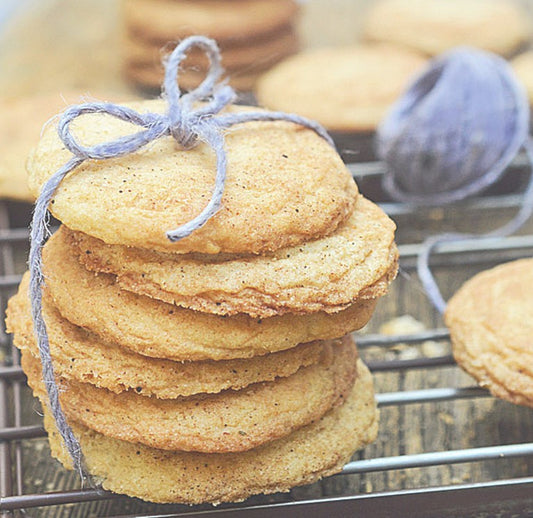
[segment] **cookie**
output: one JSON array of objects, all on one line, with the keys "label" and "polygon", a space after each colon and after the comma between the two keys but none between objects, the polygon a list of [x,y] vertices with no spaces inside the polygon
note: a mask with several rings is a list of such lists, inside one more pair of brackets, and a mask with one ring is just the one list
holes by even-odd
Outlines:
[{"label": "cookie", "polygon": [[356,46],[324,48],[303,52],[285,60],[274,67],[260,78],[255,89],[259,104],[270,109],[296,113],[318,121],[329,130],[344,133],[366,132],[374,130],[392,104],[403,92],[409,81],[425,62],[424,58],[412,51],[385,45],[360,45]]},{"label": "cookie", "polygon": [[[48,326],[48,333],[55,374],[67,380],[87,383],[118,393],[129,390],[141,394],[165,399],[169,399],[201,393],[216,393],[228,389],[241,389],[251,384],[289,376],[302,367],[317,363],[321,358],[323,348],[332,347],[325,342],[317,341],[299,345],[288,350],[249,359],[193,362],[177,362],[147,357],[134,353],[111,342],[106,342],[83,328],[75,326],[61,316],[46,295],[43,301],[43,314]],[[8,332],[13,333],[13,341],[18,348],[38,356],[37,346],[33,329],[28,291],[29,276],[25,273],[17,295],[11,298],[9,302],[6,321]]]},{"label": "cookie", "polygon": [[44,124],[52,117],[67,107],[68,103],[81,101],[86,96],[81,92],[42,93],[26,97],[0,99],[0,110],[2,114],[0,125],[0,197],[22,201],[31,202],[35,199],[28,186],[28,175],[26,171],[26,161],[32,147],[38,143],[40,134]]},{"label": "cookie", "polygon": [[[353,210],[357,189],[349,172],[333,148],[313,131],[292,123],[278,121],[247,123],[232,127],[227,133],[225,146],[228,160],[226,189],[222,198],[222,208],[202,228],[176,243],[170,243],[165,232],[188,222],[202,211],[210,198],[214,185],[216,169],[214,152],[203,142],[191,150],[182,150],[172,137],[163,137],[135,153],[107,160],[85,162],[64,179],[50,207],[53,214],[70,228],[84,232],[111,244],[121,244],[163,251],[215,253],[258,253],[293,245],[331,233]],[[54,128],[51,124],[45,131],[38,146],[28,161],[30,188],[35,196],[52,174],[67,162],[71,155],[64,147]],[[73,123],[73,132],[85,143],[108,141],[133,132],[131,125],[104,114],[84,115]],[[128,105],[137,110],[164,112],[167,104],[160,100]],[[230,111],[246,110],[250,108],[234,107]]]},{"label": "cookie", "polygon": [[[293,27],[289,25],[276,33],[272,39],[235,46],[224,47],[220,45],[222,65],[231,77],[235,73],[243,72],[248,73],[265,69],[298,50],[298,37]],[[156,67],[160,74],[159,85],[163,83],[164,71],[162,64],[163,57],[173,50],[178,41],[169,42],[164,40],[157,42],[146,42],[129,35],[125,35],[123,43],[123,49],[126,66],[148,67]],[[205,73],[209,66],[209,61],[204,52],[193,48],[180,67],[180,78],[182,73],[186,73],[189,68]]]},{"label": "cookie", "polygon": [[217,0],[123,0],[122,4],[123,24],[129,31],[144,40],[161,41],[173,41],[197,34],[201,34],[223,42],[240,42],[260,39],[286,25],[294,19],[298,11],[298,4],[292,0],[231,0],[231,2],[221,2]]},{"label": "cookie", "polygon": [[494,395],[517,404],[533,407],[533,322],[531,318],[533,311],[533,259],[523,259],[504,264],[480,273],[465,283],[449,301],[445,314],[445,321],[450,330],[454,356],[458,364],[466,370]]},{"label": "cookie", "polygon": [[[357,355],[356,348],[350,338],[323,349],[323,356],[317,364],[301,368],[293,375],[273,381],[250,385],[242,390],[231,390],[209,395],[201,394],[184,398],[163,400],[130,392],[116,394],[89,384],[63,380],[59,380],[61,405],[68,419],[75,421],[109,437],[147,445],[156,449],[217,453],[245,451],[282,437],[320,417],[339,402],[349,393],[355,380]],[[22,363],[24,371],[31,377],[40,376],[40,362],[32,356],[23,352]]]},{"label": "cookie", "polygon": [[510,62],[517,77],[525,89],[529,100],[530,105],[533,105],[533,51],[528,51],[519,55]]},{"label": "cookie", "polygon": [[350,218],[329,236],[291,248],[285,248],[268,255],[254,256],[211,257],[159,253],[128,247],[106,244],[85,234],[70,231],[64,226],[59,230],[60,238],[70,244],[84,266],[91,270],[117,275],[118,283],[125,289],[194,310],[218,314],[231,314],[243,313],[262,318],[288,313],[301,314],[322,311],[333,313],[344,309],[358,300],[379,297],[385,293],[397,270],[397,248],[394,242],[395,225],[377,205],[359,196],[355,210]]},{"label": "cookie", "polygon": [[108,342],[112,342],[130,350],[146,356],[182,361],[211,359],[222,360],[245,358],[289,349],[301,343],[339,337],[365,325],[371,316],[376,303],[375,299],[363,300],[338,313],[329,315],[321,311],[310,315],[285,315],[262,319],[255,319],[243,314],[228,318],[181,308],[124,290],[117,286],[113,276],[104,274],[97,275],[86,270],[70,252],[70,247],[65,243],[63,232],[54,234],[44,247],[43,256],[46,289],[62,316],[77,325],[90,330]]},{"label": "cookie", "polygon": [[[283,438],[245,452],[218,454],[163,451],[107,437],[76,423],[72,423],[74,431],[80,442],[86,464],[90,473],[100,481],[105,489],[159,503],[169,502],[192,504],[240,501],[254,494],[287,491],[294,486],[311,483],[340,471],[355,451],[375,440],[377,433],[378,415],[375,403],[371,375],[360,359],[357,364],[358,376],[352,390],[343,404],[331,410],[320,419]],[[70,469],[71,462],[48,410],[42,384],[35,380],[30,380],[34,390],[42,401],[52,454]]]},{"label": "cookie", "polygon": [[380,0],[368,10],[362,28],[363,37],[370,40],[407,46],[431,56],[436,55],[457,46],[466,45],[483,49],[505,56],[511,55],[530,40],[531,29],[528,22],[528,16],[520,8],[517,2],[505,0]]}]

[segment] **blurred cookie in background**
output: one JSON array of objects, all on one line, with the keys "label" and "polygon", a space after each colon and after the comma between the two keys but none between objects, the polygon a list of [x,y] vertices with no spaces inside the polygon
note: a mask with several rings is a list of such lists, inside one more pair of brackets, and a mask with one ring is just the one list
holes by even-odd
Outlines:
[{"label": "blurred cookie in background", "polygon": [[519,55],[512,60],[511,63],[515,73],[525,89],[531,106],[533,106],[533,50],[530,50]]},{"label": "blurred cookie in background", "polygon": [[439,54],[453,47],[467,45],[490,51],[503,56],[511,56],[531,40],[531,28],[527,20],[527,15],[517,2],[506,0],[380,0],[368,10],[362,29],[364,39],[379,42],[383,42],[405,46],[419,51],[431,56]]},{"label": "blurred cookie in background", "polygon": [[[27,182],[26,161],[31,149],[38,143],[42,128],[49,119],[63,110],[70,104],[95,100],[96,98],[87,92],[75,91],[43,93],[28,96],[0,98],[0,109],[2,116],[0,123],[0,198],[22,201],[33,203],[35,197],[30,193]],[[108,96],[99,93],[99,100],[109,100]],[[116,94],[112,98],[117,99]]]},{"label": "blurred cookie in background", "polygon": [[[122,0],[123,36],[122,49],[125,77],[135,85],[149,91],[159,90],[163,79],[162,58],[173,49],[178,42],[188,36],[198,34],[207,36],[216,40],[222,52],[222,63],[229,77],[230,84],[238,90],[246,91],[251,89],[258,75],[279,61],[298,50],[298,39],[295,26],[299,9],[295,0]],[[196,87],[205,76],[209,64],[203,53],[198,52],[190,54],[183,64],[180,76],[180,85],[187,90]]]},{"label": "blurred cookie in background", "polygon": [[256,93],[259,104],[270,109],[296,113],[318,121],[331,132],[342,155],[348,161],[372,160],[372,143],[374,131],[390,106],[403,92],[412,77],[426,63],[426,59],[417,52],[388,45],[363,44],[343,47],[331,47],[305,52],[287,59],[262,76],[256,87]]}]

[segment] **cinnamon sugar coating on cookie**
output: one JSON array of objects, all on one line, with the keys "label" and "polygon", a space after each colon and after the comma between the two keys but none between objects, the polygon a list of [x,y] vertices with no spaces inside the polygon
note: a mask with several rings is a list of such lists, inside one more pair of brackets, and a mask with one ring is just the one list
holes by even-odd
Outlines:
[{"label": "cinnamon sugar coating on cookie", "polygon": [[289,313],[304,314],[320,311],[335,313],[360,300],[377,298],[386,292],[397,271],[397,250],[394,240],[395,225],[378,206],[360,196],[351,217],[329,236],[294,247],[281,249],[271,254],[258,256],[210,256],[166,254],[121,246],[111,246],[81,233],[73,233],[64,227],[59,231],[61,238],[67,242],[85,267],[95,271],[115,274],[122,288],[187,308],[215,314],[230,315],[242,313],[261,318]]},{"label": "cinnamon sugar coating on cookie", "polygon": [[[338,403],[351,391],[356,375],[357,352],[351,339],[346,338],[343,342],[334,342],[323,348],[321,360],[313,365],[302,368],[290,376],[273,381],[254,384],[237,391],[225,391],[218,394],[199,394],[191,397],[164,400],[141,395],[131,391],[118,394],[83,383],[60,380],[60,399],[62,407],[67,417],[107,436],[136,443],[144,444],[157,449],[217,453],[245,451],[284,436],[320,417]],[[24,352],[22,360],[25,372],[34,371],[33,377],[39,375],[39,360]]]},{"label": "cinnamon sugar coating on cookie", "polygon": [[[237,390],[254,383],[273,380],[293,374],[302,367],[314,364],[320,360],[324,343],[318,341],[302,344],[280,352],[244,359],[217,361],[181,362],[143,356],[111,342],[102,340],[99,336],[64,319],[54,306],[49,296],[45,295],[43,301],[43,313],[48,326],[48,334],[55,373],[60,377],[119,393],[129,390],[139,394],[165,399],[169,399],[201,393],[217,393],[227,389]],[[9,300],[6,323],[8,332],[13,333],[14,344],[20,349],[38,357],[38,351],[34,333],[28,291],[29,276],[25,273],[17,295]]]},{"label": "cinnamon sugar coating on cookie", "polygon": [[86,328],[104,339],[146,356],[183,361],[212,359],[221,360],[251,357],[288,349],[301,343],[315,340],[337,338],[362,327],[368,322],[376,304],[376,299],[364,299],[353,304],[343,311],[330,315],[322,311],[307,315],[284,315],[261,319],[255,319],[243,314],[226,317],[184,309],[124,290],[117,285],[113,276],[106,274],[97,275],[86,270],[70,251],[70,247],[63,239],[64,233],[56,233],[43,248],[43,261],[47,290],[61,315],[75,324]]},{"label": "cinnamon sugar coating on cookie", "polygon": [[464,284],[450,300],[446,308],[445,321],[450,330],[454,357],[461,366],[496,396],[510,401],[514,403],[533,407],[533,289],[533,259],[523,259],[504,264],[478,274]]},{"label": "cinnamon sugar coating on cookie", "polygon": [[[155,502],[174,502],[192,504],[240,501],[254,494],[287,491],[294,486],[312,483],[324,477],[340,471],[356,450],[375,440],[377,434],[378,414],[375,403],[371,374],[360,359],[357,364],[358,377],[345,402],[327,413],[320,419],[282,438],[245,452],[220,454],[163,451],[107,437],[76,423],[72,423],[75,434],[79,439],[89,471],[101,480],[105,489]],[[45,422],[53,455],[70,468],[70,460],[47,409],[43,388],[38,379],[30,379],[30,384],[43,403]]]},{"label": "cinnamon sugar coating on cookie", "polygon": [[[292,123],[277,121],[273,122],[252,122],[234,126],[226,132],[227,180],[220,210],[204,226],[178,242],[172,243],[167,239],[166,232],[190,221],[202,211],[210,199],[215,182],[216,168],[215,152],[206,144],[201,143],[191,150],[182,150],[172,137],[162,137],[135,153],[111,159],[85,161],[64,179],[50,206],[51,212],[69,228],[81,231],[111,244],[120,244],[176,253],[260,253],[298,244],[333,232],[352,212],[357,192],[353,179],[335,150],[313,131]],[[36,197],[49,177],[67,162],[71,155],[64,147],[54,128],[51,124],[46,130],[28,162],[30,188]],[[83,116],[73,122],[72,133],[86,145],[109,141],[136,132],[139,128],[100,113]],[[160,100],[128,104],[139,112],[165,112],[167,103]],[[230,107],[230,111],[248,110],[242,107]]]}]

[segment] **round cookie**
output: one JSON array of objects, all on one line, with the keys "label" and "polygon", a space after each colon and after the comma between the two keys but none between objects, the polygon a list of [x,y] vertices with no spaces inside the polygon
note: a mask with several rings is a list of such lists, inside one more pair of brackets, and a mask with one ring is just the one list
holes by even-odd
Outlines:
[{"label": "round cookie", "polygon": [[113,276],[104,274],[96,275],[83,267],[72,253],[61,232],[51,237],[43,249],[43,260],[46,289],[62,316],[77,325],[87,328],[108,342],[112,342],[143,355],[180,361],[213,359],[222,360],[250,357],[289,349],[303,342],[337,338],[363,326],[368,322],[376,303],[375,299],[361,300],[341,312],[330,315],[323,312],[307,315],[285,315],[262,319],[254,319],[246,315],[238,315],[228,318],[181,308],[120,289]]},{"label": "round cookie", "polygon": [[[300,243],[332,232],[353,210],[357,189],[351,175],[333,148],[313,131],[292,123],[278,121],[248,123],[234,126],[226,133],[225,146],[228,161],[226,189],[222,198],[222,208],[202,228],[176,243],[170,243],[165,232],[174,229],[196,217],[204,208],[211,196],[216,172],[214,152],[203,142],[191,150],[182,150],[172,137],[162,137],[135,153],[113,159],[86,161],[64,179],[50,206],[52,213],[70,228],[84,232],[111,244],[119,244],[180,253],[192,252],[219,253],[258,253]],[[30,188],[36,196],[52,174],[67,162],[71,155],[64,147],[53,126],[46,130],[28,162]],[[104,114],[84,115],[72,123],[73,133],[87,145],[113,140],[136,131],[131,125]],[[144,112],[165,112],[167,103],[159,100],[128,104],[134,109]],[[231,107],[230,111],[250,110],[245,107]]]},{"label": "round cookie", "polygon": [[[298,50],[298,38],[293,26],[288,26],[281,31],[277,33],[273,39],[239,46],[221,47],[222,65],[231,77],[235,72],[242,72],[249,73],[265,69]],[[177,43],[163,40],[159,42],[144,42],[130,35],[125,35],[123,44],[126,66],[149,67],[156,67],[160,72],[160,78],[159,85],[161,85],[164,75],[162,60],[163,56],[171,52]],[[180,79],[182,73],[186,73],[189,68],[205,73],[209,66],[209,61],[205,53],[197,49],[192,49],[180,67]]]},{"label": "round cookie", "polygon": [[[375,403],[371,375],[360,359],[357,364],[358,376],[352,390],[343,404],[333,409],[318,420],[285,437],[246,452],[218,454],[167,452],[110,438],[75,423],[73,429],[79,440],[89,472],[99,479],[105,489],[159,503],[169,502],[192,504],[240,501],[254,494],[288,491],[291,487],[310,483],[340,471],[355,451],[374,441],[377,435],[378,415]],[[45,422],[53,455],[70,468],[71,462],[47,408],[42,385],[39,380],[29,379],[30,384],[43,403]]]},{"label": "round cookie", "polygon": [[511,61],[511,64],[517,77],[524,87],[528,96],[530,105],[533,106],[533,51],[528,51],[519,55]]},{"label": "round cookie", "polygon": [[478,274],[464,284],[450,300],[445,311],[445,321],[450,330],[454,356],[458,364],[478,380],[480,385],[489,389],[494,396],[522,405],[533,407],[533,323],[531,316],[533,312],[533,259],[529,258],[504,264]]},{"label": "round cookie", "polygon": [[293,0],[235,0],[221,2],[217,0],[123,0],[122,5],[124,24],[128,31],[144,40],[161,41],[173,41],[197,34],[201,34],[222,42],[247,42],[263,38],[270,33],[275,32],[295,19],[298,9],[297,3]]},{"label": "round cookie", "polygon": [[[216,393],[228,389],[240,389],[254,383],[269,381],[294,374],[299,368],[317,363],[321,357],[323,349],[331,347],[327,342],[317,341],[299,345],[291,349],[254,358],[222,361],[177,362],[143,356],[109,342],[104,342],[97,336],[82,328],[75,326],[61,316],[47,296],[43,297],[43,313],[47,327],[55,374],[65,379],[94,385],[118,393],[130,390],[143,395],[169,399],[201,393]],[[25,273],[17,295],[9,300],[6,323],[8,331],[14,334],[13,341],[18,348],[39,356],[33,328],[28,290],[29,275]]]},{"label": "round cookie", "polygon": [[[89,384],[59,380],[61,406],[68,419],[78,422],[109,437],[147,445],[156,449],[218,453],[245,451],[282,437],[320,417],[344,398],[350,391],[356,376],[357,351],[351,339],[345,339],[342,344],[338,341],[330,348],[324,348],[324,353],[319,363],[299,370],[293,375],[270,382],[254,384],[237,391],[231,390],[209,395],[201,394],[184,398],[163,400],[127,392],[116,394]],[[25,373],[34,368],[33,376],[40,374],[40,362],[28,353],[23,353],[22,362]]]},{"label": "round cookie", "polygon": [[367,13],[362,27],[363,37],[369,40],[403,45],[430,55],[436,55],[457,46],[466,45],[483,49],[508,57],[515,52],[530,39],[531,29],[528,23],[528,16],[520,8],[517,2],[505,0],[381,0],[371,7]]},{"label": "round cookie", "polygon": [[227,257],[166,254],[128,247],[106,244],[85,234],[72,232],[63,226],[59,231],[60,238],[68,242],[84,266],[91,270],[117,275],[118,283],[125,289],[194,310],[216,314],[230,315],[243,313],[262,318],[288,313],[301,314],[322,311],[330,313],[337,312],[362,299],[379,297],[385,293],[397,270],[397,250],[394,240],[395,225],[377,205],[360,196],[350,218],[329,236],[294,247],[282,249],[268,255]]},{"label": "round cookie", "polygon": [[258,82],[255,89],[259,104],[270,109],[296,113],[318,121],[329,130],[342,133],[368,132],[375,129],[391,105],[400,96],[415,72],[425,63],[425,59],[413,51],[385,45],[357,45],[359,46],[325,48],[303,52],[285,60],[263,75]]},{"label": "round cookie", "polygon": [[0,197],[22,201],[33,202],[35,198],[28,188],[28,175],[26,169],[26,161],[32,147],[38,143],[40,134],[44,124],[53,116],[68,106],[72,102],[79,102],[83,97],[88,98],[81,92],[43,93],[28,97],[10,98],[0,99],[0,111],[2,115],[0,125]]}]

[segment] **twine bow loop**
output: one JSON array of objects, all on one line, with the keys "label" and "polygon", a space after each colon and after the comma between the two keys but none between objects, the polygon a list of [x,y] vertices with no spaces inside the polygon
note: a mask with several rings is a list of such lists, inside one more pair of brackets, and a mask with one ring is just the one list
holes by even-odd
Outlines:
[{"label": "twine bow loop", "polygon": [[[205,125],[215,126],[214,117],[225,107],[232,103],[236,97],[234,90],[228,85],[216,85],[222,74],[220,55],[216,42],[197,35],[182,41],[175,49],[167,60],[163,91],[168,103],[168,110],[166,114],[140,113],[131,108],[104,102],[93,102],[70,107],[63,114],[58,125],[59,136],[69,151],[80,159],[106,159],[133,153],[153,140],[169,134],[186,150],[195,146],[200,138],[205,140]],[[143,128],[141,131],[104,143],[88,147],[78,142],[71,131],[71,123],[80,116],[92,113],[102,113]],[[210,64],[206,77],[198,87],[188,93],[182,94],[178,86],[179,66],[189,52],[193,47],[198,47],[205,52],[209,59]]]}]

